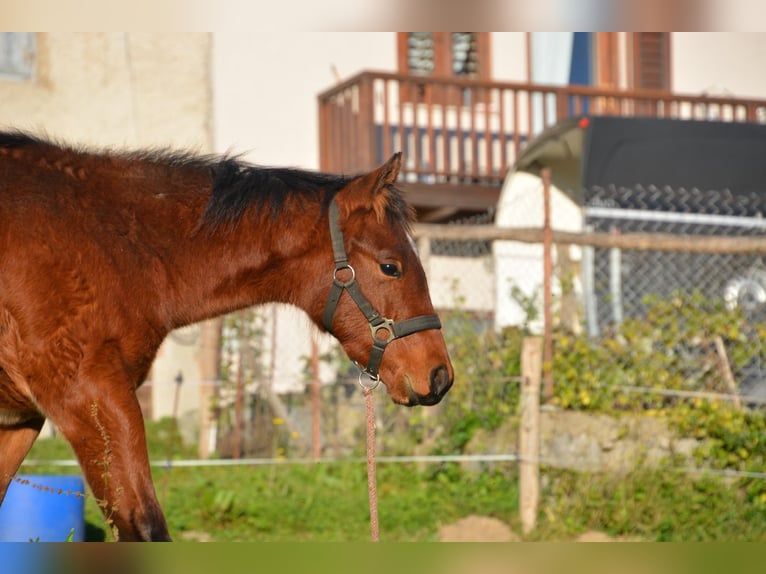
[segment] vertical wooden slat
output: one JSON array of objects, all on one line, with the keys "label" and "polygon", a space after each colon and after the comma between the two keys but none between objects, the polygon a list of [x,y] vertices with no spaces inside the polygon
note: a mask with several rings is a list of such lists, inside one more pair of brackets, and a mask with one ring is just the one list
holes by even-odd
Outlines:
[{"label": "vertical wooden slat", "polygon": [[358,134],[359,160],[359,167],[360,171],[366,171],[371,169],[375,166],[376,160],[374,156],[375,142],[374,108],[373,89],[373,77],[366,75],[361,78],[358,94],[358,113],[356,118],[356,122]]},{"label": "vertical wooden slat", "polygon": [[[404,129],[404,122],[403,118],[405,101],[402,98],[402,89],[400,92],[398,106],[398,131],[400,142],[400,146],[401,150],[404,155],[404,159],[402,171],[407,172],[407,164],[409,160],[409,150],[406,139],[406,135]],[[402,82],[407,89],[409,89],[409,83],[406,81]]]},{"label": "vertical wooden slat", "polygon": [[528,101],[527,114],[526,137],[526,142],[528,143],[532,140],[533,136],[533,127],[534,105],[534,96],[531,84],[526,92]]},{"label": "vertical wooden slat", "polygon": [[514,156],[513,161],[515,162],[519,155],[521,145],[521,141],[519,119],[519,94],[518,90],[513,90],[513,126]]},{"label": "vertical wooden slat", "polygon": [[746,104],[746,122],[757,122],[757,106],[753,104]]},{"label": "vertical wooden slat", "polygon": [[329,149],[327,138],[328,138],[328,128],[329,126],[327,114],[327,100],[320,98],[317,99],[318,112],[319,134],[318,132],[319,158],[319,168],[324,171],[328,171],[327,164],[327,156]]},{"label": "vertical wooden slat", "polygon": [[[345,90],[341,97],[341,103],[339,111],[339,126],[340,124],[339,136],[336,140],[336,144],[339,151],[342,155],[339,162],[339,166],[340,171],[345,172],[352,171],[355,167],[356,156],[353,143],[354,137],[353,127],[349,120],[349,90]],[[343,133],[346,137],[339,137]]]},{"label": "vertical wooden slat", "polygon": [[354,107],[355,93],[359,91],[357,86],[348,90],[344,104],[344,121],[346,129],[345,131],[350,134],[348,142],[343,141],[342,143],[346,148],[346,153],[352,159],[346,169],[349,171],[355,172],[359,171],[359,147],[357,127],[354,118]]},{"label": "vertical wooden slat", "polygon": [[448,114],[448,104],[451,93],[451,86],[445,84],[444,89],[444,100],[441,107],[442,131],[442,144],[443,152],[442,167],[445,177],[448,177],[451,171],[450,150],[450,140]]},{"label": "vertical wooden slat", "polygon": [[572,96],[565,91],[562,91],[554,94],[556,105],[556,118],[558,122],[570,116],[569,110],[570,108],[570,101],[577,96]]},{"label": "vertical wooden slat", "polygon": [[433,175],[435,171],[435,148],[433,124],[433,102],[434,90],[437,89],[438,84],[426,93],[426,141],[428,154],[425,154],[423,159],[427,161],[427,167],[428,175]]},{"label": "vertical wooden slat", "polygon": [[469,116],[470,118],[470,130],[471,146],[470,150],[472,167],[471,172],[475,178],[478,174],[478,155],[479,157],[478,148],[477,136],[476,115],[477,103],[476,90],[472,88],[469,88],[471,96],[470,99],[471,104]]},{"label": "vertical wooden slat", "polygon": [[463,136],[462,119],[462,115],[464,104],[464,96],[462,88],[458,87],[458,93],[456,111],[456,135],[458,144],[457,148],[458,152],[458,175],[461,176],[465,174],[464,140]]},{"label": "vertical wooden slat", "polygon": [[506,96],[506,90],[499,88],[498,93],[499,104],[498,102],[498,115],[499,121],[498,136],[500,147],[500,175],[504,174],[508,165],[507,150],[507,136],[508,132],[506,129],[506,108],[505,104]]},{"label": "vertical wooden slat", "polygon": [[335,139],[335,135],[339,129],[336,100],[338,96],[333,96],[327,100],[328,132],[325,139],[328,147],[326,154],[327,160],[327,165],[323,169],[334,172],[337,171],[336,158],[337,149]]},{"label": "vertical wooden slat", "polygon": [[420,93],[418,98],[413,99],[412,106],[412,122],[411,129],[413,145],[412,154],[414,162],[414,172],[416,175],[420,174],[421,168],[421,144],[422,144],[419,131],[419,105],[421,100]]},{"label": "vertical wooden slat", "polygon": [[485,172],[486,176],[491,177],[495,173],[493,157],[492,127],[491,123],[492,115],[493,90],[487,90],[485,100],[485,132],[484,136],[485,140],[485,154],[486,168]]},{"label": "vertical wooden slat", "polygon": [[390,80],[384,78],[382,82],[383,88],[383,123],[382,128],[383,132],[382,137],[382,145],[383,147],[381,155],[384,160],[394,152],[391,141],[391,130],[389,112],[390,101],[389,98],[389,89]]},{"label": "vertical wooden slat", "polygon": [[333,158],[333,171],[342,171],[345,158],[346,150],[342,148],[341,134],[344,134],[344,126],[343,117],[344,111],[342,97],[334,98],[332,105],[332,114],[334,118],[335,129],[332,135],[331,141],[334,150],[332,154]]}]

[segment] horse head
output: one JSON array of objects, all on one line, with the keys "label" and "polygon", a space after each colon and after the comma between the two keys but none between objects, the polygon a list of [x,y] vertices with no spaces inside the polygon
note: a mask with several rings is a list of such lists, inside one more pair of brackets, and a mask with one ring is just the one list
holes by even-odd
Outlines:
[{"label": "horse head", "polygon": [[425,273],[418,256],[410,230],[412,211],[395,184],[401,165],[401,154],[396,154],[388,162],[371,172],[353,179],[333,196],[328,209],[328,227],[331,235],[332,261],[328,255],[322,258],[327,267],[329,289],[322,315],[322,325],[337,338],[350,358],[361,367],[360,383],[366,386],[382,381],[394,402],[407,406],[437,404],[453,384],[453,370],[441,330],[441,325],[431,302]]}]

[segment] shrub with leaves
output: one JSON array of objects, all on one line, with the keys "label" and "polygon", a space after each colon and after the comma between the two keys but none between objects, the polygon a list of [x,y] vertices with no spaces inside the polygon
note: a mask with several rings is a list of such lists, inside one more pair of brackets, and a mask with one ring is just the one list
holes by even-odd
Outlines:
[{"label": "shrub with leaves", "polygon": [[728,310],[720,301],[707,298],[698,293],[687,294],[677,293],[669,298],[647,297],[644,301],[647,311],[644,317],[630,318],[598,339],[589,339],[583,336],[576,337],[566,333],[557,333],[554,344],[555,404],[562,407],[588,410],[657,409],[677,404],[679,399],[658,394],[632,394],[619,392],[621,387],[642,387],[659,390],[728,392],[726,368],[735,373],[741,372],[751,361],[764,359],[761,341],[766,334],[766,325],[750,323],[740,309]]}]

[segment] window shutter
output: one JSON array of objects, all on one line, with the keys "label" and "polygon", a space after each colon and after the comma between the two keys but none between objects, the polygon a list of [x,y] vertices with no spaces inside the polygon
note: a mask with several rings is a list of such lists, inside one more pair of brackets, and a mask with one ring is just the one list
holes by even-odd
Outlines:
[{"label": "window shutter", "polygon": [[639,89],[662,90],[670,90],[670,62],[669,33],[663,32],[643,32],[634,34],[634,87]]},{"label": "window shutter", "polygon": [[[398,64],[400,73],[412,76],[489,79],[490,71],[490,51],[489,32],[405,32],[397,34],[398,56]],[[458,103],[458,95],[455,90],[449,91],[448,87],[439,85],[427,88],[419,84],[402,85],[400,93],[401,101],[425,101],[429,99],[433,104]],[[487,94],[475,93],[473,99],[480,100],[487,98]],[[464,106],[471,101],[467,96],[463,101]]]},{"label": "window shutter", "polygon": [[409,32],[407,33],[398,33],[399,71],[404,74],[424,76],[464,77],[488,79],[490,67],[489,43],[488,32]]},{"label": "window shutter", "polygon": [[413,32],[407,34],[406,50],[407,66],[406,70],[409,74],[427,76],[433,75],[435,71],[435,51],[434,34],[429,32]]}]

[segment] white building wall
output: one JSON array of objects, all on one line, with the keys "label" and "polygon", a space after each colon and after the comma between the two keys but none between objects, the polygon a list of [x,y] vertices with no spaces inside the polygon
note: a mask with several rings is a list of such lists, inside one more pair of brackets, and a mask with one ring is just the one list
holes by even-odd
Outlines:
[{"label": "white building wall", "polygon": [[242,151],[250,161],[263,165],[292,166],[315,169],[319,167],[318,94],[341,79],[346,79],[365,69],[396,71],[396,33],[286,33],[276,32],[249,35],[233,34],[216,34],[213,41],[214,137],[216,151]]},{"label": "white building wall", "polygon": [[[495,241],[493,245],[495,261],[495,326],[499,328],[511,325],[521,325],[527,322],[526,312],[518,299],[512,297],[512,289],[516,289],[525,300],[535,300],[536,314],[535,320],[529,322],[529,327],[534,331],[541,331],[543,312],[543,245],[511,241]],[[523,172],[517,172],[509,175],[503,187],[496,217],[496,226],[508,228],[542,227],[544,219],[543,185],[539,177]],[[554,230],[574,232],[582,231],[583,220],[580,208],[565,194],[551,185],[550,204],[551,225]],[[578,264],[581,259],[581,250],[576,246],[562,246],[569,251],[567,260]],[[561,293],[560,286],[556,280],[551,289],[556,296]],[[580,281],[575,281],[575,293],[581,293]],[[554,262],[558,256],[554,250]]]},{"label": "white building wall", "polygon": [[34,79],[27,80],[0,79],[0,126],[30,130],[67,141],[96,146],[126,147],[161,146],[193,147],[208,150],[210,146],[210,98],[208,78],[210,35],[206,34],[78,33],[37,33],[37,64]]},{"label": "white building wall", "polygon": [[491,72],[494,81],[525,82],[529,80],[527,66],[527,32],[493,32],[490,37],[492,65]]},{"label": "white building wall", "polygon": [[766,75],[761,72],[766,56],[766,33],[677,32],[672,34],[671,41],[672,58],[671,69],[673,90],[680,93],[703,94],[749,98],[766,98]]}]

